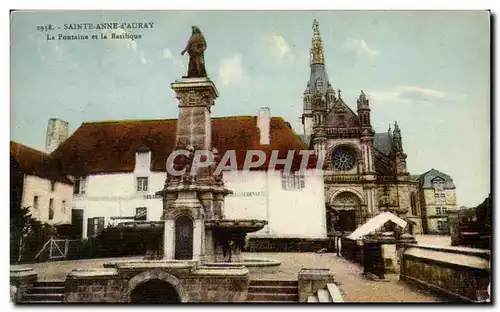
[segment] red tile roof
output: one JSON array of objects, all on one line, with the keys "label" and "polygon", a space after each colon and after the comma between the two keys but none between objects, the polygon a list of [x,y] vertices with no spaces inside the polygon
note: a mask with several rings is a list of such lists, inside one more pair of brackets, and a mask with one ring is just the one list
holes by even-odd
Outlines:
[{"label": "red tile roof", "polygon": [[[90,122],[84,123],[62,144],[51,155],[60,160],[64,171],[73,175],[82,175],[103,173],[132,172],[135,167],[135,154],[138,149],[146,147],[151,150],[152,164],[151,171],[165,171],[166,160],[175,147],[177,119],[166,120],[145,120]],[[289,150],[295,150],[294,169],[301,164],[300,150],[307,150],[307,147],[290,127],[284,119],[272,117],[270,124],[270,145],[260,145],[260,133],[257,124],[257,117],[251,116],[233,116],[231,117],[219,117],[212,118],[212,146],[218,149],[222,157],[227,150],[235,150],[238,168],[242,170],[247,150],[260,150],[266,153],[266,163],[257,169],[266,170],[268,166],[272,150],[279,150],[278,159],[285,159]],[[316,166],[316,157],[310,156],[308,167],[312,168]]]},{"label": "red tile roof", "polygon": [[39,151],[23,145],[14,141],[10,141],[10,154],[16,161],[19,165],[21,172],[27,175],[31,175],[50,180],[72,185],[73,183],[62,173],[60,161],[41,151]]}]

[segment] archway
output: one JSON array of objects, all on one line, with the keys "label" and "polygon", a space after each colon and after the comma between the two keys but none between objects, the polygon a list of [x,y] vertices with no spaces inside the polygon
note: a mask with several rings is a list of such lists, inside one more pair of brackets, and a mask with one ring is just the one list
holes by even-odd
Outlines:
[{"label": "archway", "polygon": [[344,191],[335,196],[335,197],[330,205],[331,210],[330,210],[328,222],[333,225],[336,231],[346,232],[350,232],[354,231],[357,227],[363,223],[365,218],[360,199],[354,194],[352,192]]},{"label": "archway", "polygon": [[158,279],[152,279],[142,283],[138,285],[131,291],[130,296],[130,303],[170,303],[181,302],[179,295],[176,290],[172,285],[165,281]]},{"label": "archway", "polygon": [[193,222],[191,218],[187,216],[180,216],[175,219],[175,259],[184,260],[193,258]]}]

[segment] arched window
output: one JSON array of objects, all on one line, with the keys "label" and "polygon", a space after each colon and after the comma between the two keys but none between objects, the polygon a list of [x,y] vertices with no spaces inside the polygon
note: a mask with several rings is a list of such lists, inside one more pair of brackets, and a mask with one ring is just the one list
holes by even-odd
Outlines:
[{"label": "arched window", "polygon": [[416,197],[415,193],[411,193],[410,198],[411,211],[414,216],[418,215],[417,207],[416,202]]}]

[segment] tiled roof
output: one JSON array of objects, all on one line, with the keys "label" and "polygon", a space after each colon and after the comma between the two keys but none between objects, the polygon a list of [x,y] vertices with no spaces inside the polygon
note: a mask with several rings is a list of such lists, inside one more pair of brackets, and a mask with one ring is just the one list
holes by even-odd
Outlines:
[{"label": "tiled roof", "polygon": [[10,155],[15,159],[23,173],[27,175],[31,175],[50,180],[72,185],[73,184],[62,172],[60,162],[42,151],[39,151],[23,145],[14,141],[10,141]]},{"label": "tiled roof", "polygon": [[[90,122],[84,123],[60,146],[51,155],[61,160],[64,171],[73,175],[80,175],[117,172],[133,172],[135,165],[135,154],[138,149],[148,147],[151,152],[152,162],[151,171],[165,171],[165,165],[168,157],[175,147],[177,119],[168,119],[166,120],[145,120]],[[272,117],[270,124],[270,145],[260,145],[260,132],[257,126],[257,116],[234,116],[226,117],[212,118],[212,146],[217,148],[222,156],[227,150],[235,150],[238,169],[242,169],[247,150],[263,150],[267,155],[266,163],[257,169],[267,169],[272,150],[279,150],[278,159],[286,158],[288,150],[295,150],[297,155],[294,159],[294,165],[299,166],[302,158],[298,154],[300,150],[306,150],[307,146],[301,141],[299,136],[287,125],[286,121],[281,118]],[[310,157],[309,168],[316,166],[315,157]]]},{"label": "tiled roof", "polygon": [[389,156],[390,153],[392,148],[392,141],[390,136],[389,133],[375,133],[374,138],[373,147],[383,154],[387,156]]},{"label": "tiled roof", "polygon": [[432,183],[436,178],[441,178],[444,182],[444,188],[447,189],[455,189],[455,186],[452,179],[449,175],[443,173],[433,168],[432,169],[423,174],[420,175],[418,179],[422,188],[426,189],[427,188],[433,188]]}]

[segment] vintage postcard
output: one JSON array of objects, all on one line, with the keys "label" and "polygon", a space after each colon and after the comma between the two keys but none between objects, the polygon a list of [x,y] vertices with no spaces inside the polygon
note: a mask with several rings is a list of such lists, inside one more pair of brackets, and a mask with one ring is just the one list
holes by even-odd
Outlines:
[{"label": "vintage postcard", "polygon": [[492,215],[490,173],[490,11],[477,11],[81,11],[19,10],[10,12],[10,299],[16,304],[97,303],[322,303],[366,302],[490,303]]}]

